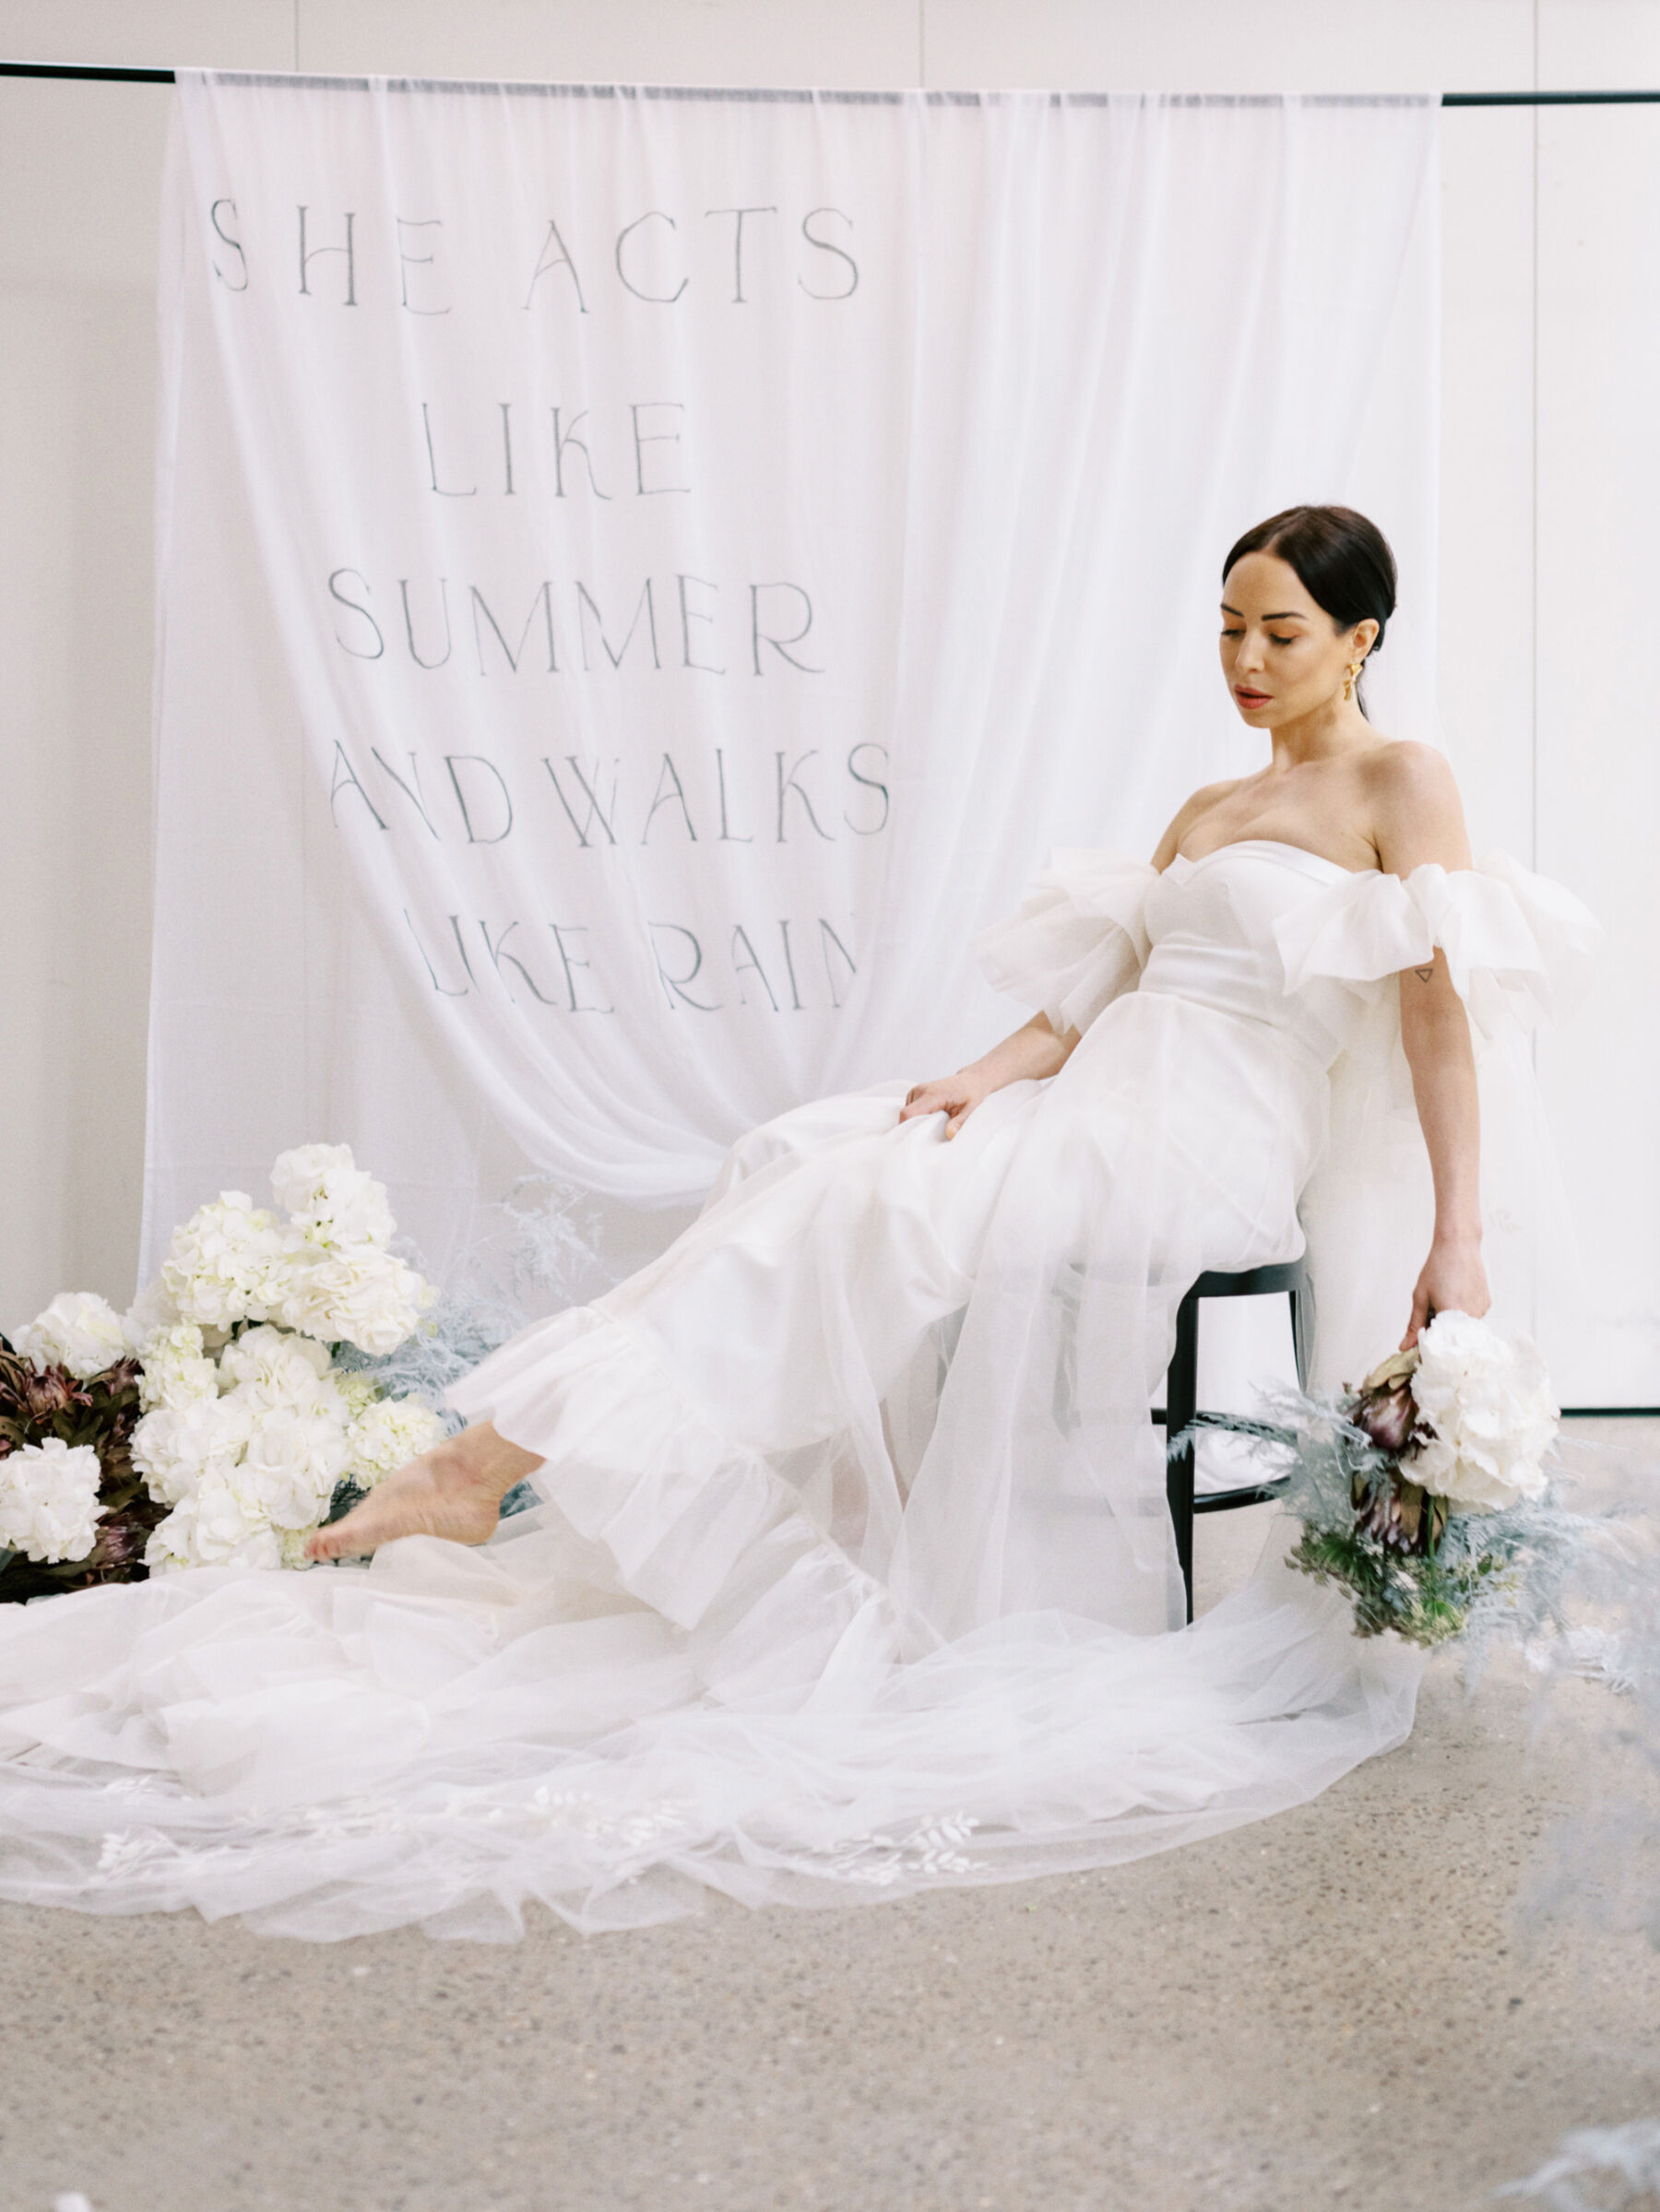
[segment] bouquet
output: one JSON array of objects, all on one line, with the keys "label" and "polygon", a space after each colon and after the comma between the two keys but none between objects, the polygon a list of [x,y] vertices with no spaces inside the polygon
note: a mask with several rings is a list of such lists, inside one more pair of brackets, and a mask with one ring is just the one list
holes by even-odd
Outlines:
[{"label": "bouquet", "polygon": [[390,1248],[395,1227],[384,1186],[355,1165],[350,1147],[313,1144],[281,1153],[271,1173],[277,1213],[231,1190],[201,1208],[173,1234],[160,1274],[124,1318],[94,1293],[64,1293],[9,1343],[0,1336],[0,1601],[192,1565],[304,1566],[305,1540],[398,1466],[433,1447],[445,1425],[420,1397],[388,1395],[383,1378],[434,1300],[432,1286]]},{"label": "bouquet", "polygon": [[1494,1618],[1517,1608],[1530,1581],[1538,1589],[1576,1547],[1584,1524],[1551,1496],[1545,1461],[1560,1424],[1542,1360],[1530,1340],[1453,1310],[1434,1317],[1411,1349],[1393,1354],[1371,1371],[1358,1389],[1331,1402],[1295,1392],[1277,1392],[1269,1406],[1288,1417],[1277,1424],[1202,1414],[1194,1424],[1241,1431],[1286,1463],[1285,1504],[1303,1525],[1287,1564],[1350,1593],[1358,1635],[1393,1632],[1427,1648],[1466,1635],[1477,1615]]}]

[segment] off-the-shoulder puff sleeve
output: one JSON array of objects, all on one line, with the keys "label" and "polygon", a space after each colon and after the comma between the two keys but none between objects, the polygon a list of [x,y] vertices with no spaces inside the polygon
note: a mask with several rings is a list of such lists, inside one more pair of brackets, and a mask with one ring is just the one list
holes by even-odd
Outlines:
[{"label": "off-the-shoulder puff sleeve", "polygon": [[1480,1034],[1491,1037],[1511,1018],[1530,1028],[1540,1018],[1560,1020],[1578,1003],[1586,987],[1602,928],[1583,904],[1563,887],[1524,868],[1507,854],[1494,851],[1470,869],[1450,871],[1435,864],[1422,865],[1405,877],[1370,872],[1354,874],[1283,914],[1274,925],[1288,992],[1322,977],[1337,981],[1365,998],[1377,997],[1392,976],[1429,962],[1438,947],[1445,955],[1452,979]]},{"label": "off-the-shoulder puff sleeve", "polygon": [[1433,1182],[1402,1041],[1393,977],[1429,962],[1440,947],[1469,1016],[1479,1085],[1484,1254],[1498,1313],[1524,1318],[1538,1281],[1571,1276],[1571,1238],[1525,1035],[1543,1019],[1562,1020],[1583,994],[1602,927],[1571,893],[1496,852],[1468,870],[1422,865],[1405,877],[1371,872],[1346,877],[1280,915],[1273,927],[1287,991],[1324,991],[1356,1008],[1346,1048],[1332,1068],[1328,1149],[1298,1203],[1316,1290],[1315,1387],[1331,1390],[1359,1377],[1402,1325],[1434,1230]]},{"label": "off-the-shoulder puff sleeve", "polygon": [[1085,1029],[1111,1000],[1134,988],[1149,951],[1144,910],[1157,872],[1148,864],[1109,853],[1076,848],[1059,848],[1033,881],[1017,915],[978,932],[971,947],[991,986],[1043,1011],[1057,1033]]}]

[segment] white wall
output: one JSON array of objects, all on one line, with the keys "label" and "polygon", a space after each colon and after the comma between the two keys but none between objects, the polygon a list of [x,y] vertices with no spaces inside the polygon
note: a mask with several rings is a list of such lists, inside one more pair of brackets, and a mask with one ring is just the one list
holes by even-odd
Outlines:
[{"label": "white wall", "polygon": [[[1660,1165],[1647,1022],[1660,994],[1660,751],[1646,607],[1660,452],[1647,384],[1660,324],[1660,110],[1450,112],[1446,118],[1444,520],[1440,578],[1442,737],[1461,774],[1478,841],[1501,842],[1576,886],[1617,929],[1595,1018],[1541,1059],[1590,1243],[1590,1290],[1540,1316],[1559,1385],[1571,1402],[1660,1402]],[[0,938],[8,1047],[0,1074],[0,1321],[26,1316],[59,1286],[129,1289],[137,1232],[147,973],[153,266],[164,89],[0,83]],[[0,53],[17,59],[630,80],[1268,90],[1660,86],[1660,0],[0,0]]]}]

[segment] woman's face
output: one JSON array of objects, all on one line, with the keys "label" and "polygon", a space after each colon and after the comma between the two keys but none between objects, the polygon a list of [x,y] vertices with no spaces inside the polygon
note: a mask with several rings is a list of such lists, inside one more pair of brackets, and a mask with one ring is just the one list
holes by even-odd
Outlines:
[{"label": "woman's face", "polygon": [[1377,635],[1378,624],[1370,619],[1349,629],[1340,629],[1314,601],[1289,563],[1265,551],[1243,555],[1229,572],[1223,589],[1220,656],[1224,673],[1241,717],[1252,727],[1270,729],[1297,720],[1328,704],[1341,691],[1351,663],[1363,658]]}]

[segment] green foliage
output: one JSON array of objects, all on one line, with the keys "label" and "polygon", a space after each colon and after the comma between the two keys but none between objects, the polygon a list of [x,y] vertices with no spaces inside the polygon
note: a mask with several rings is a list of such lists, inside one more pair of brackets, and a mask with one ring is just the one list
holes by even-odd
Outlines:
[{"label": "green foliage", "polygon": [[1429,1495],[1403,1474],[1400,1461],[1351,1418],[1357,1405],[1280,1389],[1263,1397],[1270,1421],[1203,1413],[1192,1425],[1245,1435],[1286,1485],[1282,1504],[1303,1526],[1286,1564],[1350,1593],[1358,1636],[1392,1632],[1423,1648],[1458,1641],[1472,1654],[1494,1633],[1526,1636],[1560,1620],[1560,1598],[1571,1572],[1604,1522],[1563,1508],[1554,1493],[1497,1511],[1462,1510]]},{"label": "green foliage", "polygon": [[1320,1581],[1333,1581],[1349,1591],[1354,1602],[1356,1634],[1366,1638],[1392,1630],[1409,1641],[1428,1648],[1459,1638],[1468,1626],[1471,1610],[1485,1583],[1506,1575],[1507,1566],[1489,1555],[1448,1564],[1433,1554],[1424,1556],[1394,1553],[1355,1530],[1306,1529],[1287,1561]]}]

